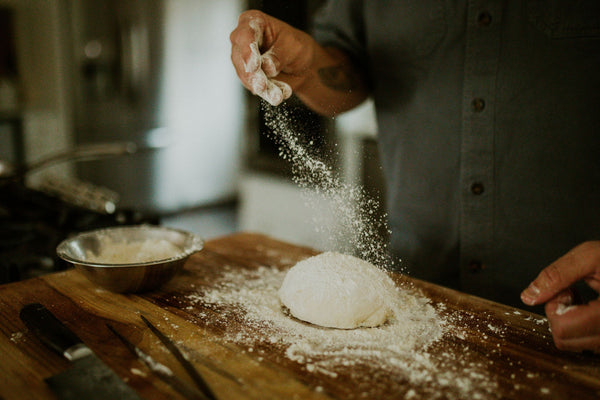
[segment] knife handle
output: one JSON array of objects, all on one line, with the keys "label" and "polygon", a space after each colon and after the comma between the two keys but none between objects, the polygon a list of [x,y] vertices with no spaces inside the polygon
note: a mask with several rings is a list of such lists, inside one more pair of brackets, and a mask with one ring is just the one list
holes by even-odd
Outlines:
[{"label": "knife handle", "polygon": [[29,330],[34,332],[42,341],[46,345],[59,354],[72,361],[82,355],[81,350],[87,349],[79,337],[70,330],[45,307],[41,304],[37,303],[32,303],[24,306],[20,311],[19,317],[25,324]]}]

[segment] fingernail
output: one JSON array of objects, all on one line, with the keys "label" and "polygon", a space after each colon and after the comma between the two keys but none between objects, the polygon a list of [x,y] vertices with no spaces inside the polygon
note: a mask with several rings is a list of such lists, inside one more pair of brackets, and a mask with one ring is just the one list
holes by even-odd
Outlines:
[{"label": "fingernail", "polygon": [[534,284],[530,284],[529,287],[524,290],[521,294],[521,299],[525,304],[530,305],[535,305],[537,299],[540,293],[540,291]]}]

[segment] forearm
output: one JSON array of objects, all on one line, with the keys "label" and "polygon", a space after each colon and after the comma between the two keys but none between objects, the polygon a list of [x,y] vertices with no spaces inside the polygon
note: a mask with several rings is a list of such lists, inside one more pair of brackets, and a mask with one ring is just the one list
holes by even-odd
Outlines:
[{"label": "forearm", "polygon": [[309,107],[318,113],[327,116],[332,116],[354,108],[367,98],[368,92],[364,77],[360,75],[348,56],[336,48],[324,48],[315,43],[313,58],[310,68],[306,72],[306,76],[302,83],[294,89],[295,94]]}]

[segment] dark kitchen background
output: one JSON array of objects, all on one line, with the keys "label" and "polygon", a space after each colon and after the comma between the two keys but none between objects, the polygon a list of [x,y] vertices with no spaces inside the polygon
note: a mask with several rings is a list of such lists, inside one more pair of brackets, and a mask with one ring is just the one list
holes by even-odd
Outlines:
[{"label": "dark kitchen background", "polygon": [[[310,30],[310,19],[324,0],[249,0],[0,0],[0,177],[0,225],[0,284],[66,268],[56,257],[54,250],[59,242],[73,233],[105,226],[143,223],[160,224],[193,231],[207,239],[240,230],[257,231],[299,244],[330,250],[335,246],[326,235],[315,232],[314,219],[335,227],[336,221],[328,214],[326,200],[310,201],[291,179],[288,163],[280,158],[278,144],[271,138],[259,100],[243,89],[230,62],[229,35],[243,9],[258,8],[301,29]],[[335,120],[319,117],[293,98],[286,103],[302,131],[348,183],[364,185],[373,195],[380,196],[382,189],[375,139],[376,128],[370,103]],[[60,153],[62,162],[18,175],[15,170]]]}]

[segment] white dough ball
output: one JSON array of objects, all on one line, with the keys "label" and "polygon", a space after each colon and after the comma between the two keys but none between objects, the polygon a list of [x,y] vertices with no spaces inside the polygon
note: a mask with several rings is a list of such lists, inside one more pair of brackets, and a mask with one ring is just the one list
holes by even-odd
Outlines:
[{"label": "white dough ball", "polygon": [[385,323],[391,311],[389,305],[397,294],[394,283],[386,273],[372,264],[359,258],[334,252],[326,252],[299,262],[289,270],[285,277],[279,292],[280,302],[288,308],[292,315],[301,320],[325,327],[348,329],[377,326]]}]

